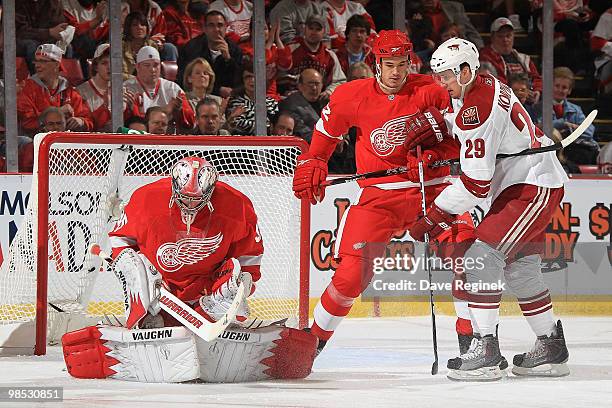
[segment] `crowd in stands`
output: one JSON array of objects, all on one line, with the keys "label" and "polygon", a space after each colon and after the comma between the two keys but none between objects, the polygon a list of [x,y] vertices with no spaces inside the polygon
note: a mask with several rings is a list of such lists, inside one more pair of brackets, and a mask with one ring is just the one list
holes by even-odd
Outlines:
[{"label": "crowd in stands", "polygon": [[[121,10],[123,61],[123,115],[126,127],[158,134],[253,135],[255,131],[252,2],[247,0],[123,0]],[[31,170],[29,139],[37,132],[55,130],[111,132],[109,19],[107,0],[34,0],[16,2],[18,77],[17,105],[20,137],[20,171]],[[265,42],[267,126],[270,134],[294,135],[310,141],[314,127],[333,90],[343,82],[372,77],[377,70],[370,45],[378,30],[392,28],[392,0],[265,0],[266,19]],[[490,73],[511,86],[538,127],[542,124],[542,79],[539,66],[541,56],[542,0],[490,0],[484,1],[406,0],[406,28],[414,47],[411,60],[411,72],[429,74],[429,60],[434,49],[442,42],[454,36],[469,39],[480,49],[481,73]],[[565,136],[578,126],[594,105],[584,108],[572,98],[572,92],[590,78],[587,88],[604,118],[612,116],[612,8],[603,0],[554,0],[555,27],[553,117],[556,138]],[[602,169],[610,167],[608,149],[600,150],[612,133],[612,121],[607,133],[592,126],[561,157],[569,172],[579,172],[579,165],[596,165],[599,154]],[[354,147],[357,130],[350,130],[330,161],[331,172],[354,173]],[[0,158],[4,148],[0,140]]]}]

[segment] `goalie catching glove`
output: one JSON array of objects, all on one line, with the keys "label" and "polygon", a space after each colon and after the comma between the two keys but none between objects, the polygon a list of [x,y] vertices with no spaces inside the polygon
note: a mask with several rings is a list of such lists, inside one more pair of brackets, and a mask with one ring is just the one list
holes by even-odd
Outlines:
[{"label": "goalie catching glove", "polygon": [[296,197],[300,199],[308,199],[312,205],[322,201],[325,195],[325,187],[324,183],[326,180],[328,172],[328,167],[327,162],[309,153],[304,153],[298,156],[293,181],[293,190]]},{"label": "goalie catching glove", "polygon": [[423,112],[409,117],[406,121],[406,138],[404,144],[407,150],[411,150],[415,148],[419,145],[424,148],[432,147],[441,142],[448,133],[448,130],[442,114],[436,107],[429,107]]}]

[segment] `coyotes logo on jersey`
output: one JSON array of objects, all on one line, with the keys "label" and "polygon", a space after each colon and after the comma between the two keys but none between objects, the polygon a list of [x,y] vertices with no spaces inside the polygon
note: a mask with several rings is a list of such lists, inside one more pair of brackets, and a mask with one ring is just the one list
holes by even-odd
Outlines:
[{"label": "coyotes logo on jersey", "polygon": [[461,118],[462,117],[463,126],[464,125],[476,125],[480,124],[480,118],[479,120],[478,110],[476,106],[471,107],[467,108],[462,112]]},{"label": "coyotes logo on jersey", "polygon": [[159,247],[156,254],[157,261],[160,267],[166,272],[170,273],[178,271],[182,266],[194,264],[208,257],[218,249],[223,239],[223,235],[220,233],[212,237],[202,238],[186,238],[182,239],[177,242],[167,242]]},{"label": "coyotes logo on jersey", "polygon": [[406,120],[413,115],[405,115],[390,120],[386,122],[380,127],[373,130],[370,135],[370,139],[372,147],[379,156],[388,156],[393,152],[396,146],[403,145],[406,137]]}]

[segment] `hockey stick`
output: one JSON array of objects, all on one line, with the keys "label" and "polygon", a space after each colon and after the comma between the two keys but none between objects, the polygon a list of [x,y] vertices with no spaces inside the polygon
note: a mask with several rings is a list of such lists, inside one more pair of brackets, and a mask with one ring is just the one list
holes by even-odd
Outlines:
[{"label": "hockey stick", "polygon": [[[245,290],[244,285],[241,281],[234,300],[223,317],[216,322],[212,323],[207,320],[189,306],[170,292],[163,286],[159,286],[159,303],[161,308],[195,334],[199,337],[208,342],[217,338],[235,318],[238,308],[243,300]],[[111,266],[113,261],[109,254],[103,251],[97,243],[90,246],[90,251],[93,255],[97,255]]]},{"label": "hockey stick", "polygon": [[[425,232],[424,239],[425,246],[424,251],[425,265],[428,275],[429,287],[430,287],[429,291],[430,311],[432,323],[432,337],[434,357],[434,361],[432,365],[431,372],[432,376],[438,374],[438,367],[439,363],[437,345],[437,332],[436,323],[435,308],[432,285],[432,277],[431,266],[429,260],[429,252],[430,248],[429,243],[429,234]],[[419,181],[421,193],[421,204],[423,216],[426,216],[426,199],[425,192],[424,173],[422,157],[421,146],[417,146],[418,169],[419,173]]]},{"label": "hockey stick", "polygon": [[[498,154],[495,159],[499,159],[536,154],[563,149],[575,141],[592,123],[597,115],[598,111],[594,109],[577,128],[567,137],[560,142],[557,142],[549,146],[537,148],[526,149],[517,153],[503,154]],[[328,180],[322,184],[328,186],[341,184],[353,181],[390,176],[393,175],[403,174],[409,171],[409,167],[404,166],[364,173]],[[447,166],[459,163],[460,159],[452,159],[448,160],[441,160],[433,163],[428,167],[433,168]]]}]

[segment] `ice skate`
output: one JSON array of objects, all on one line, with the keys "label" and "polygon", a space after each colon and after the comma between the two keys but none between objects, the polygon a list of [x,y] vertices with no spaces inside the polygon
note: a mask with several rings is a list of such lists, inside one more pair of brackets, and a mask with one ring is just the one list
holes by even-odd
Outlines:
[{"label": "ice skate", "polygon": [[518,376],[535,376],[556,377],[568,375],[570,372],[566,364],[569,357],[569,353],[566,345],[561,321],[559,319],[556,326],[555,333],[549,336],[538,336],[532,350],[526,353],[515,355],[513,359],[514,366],[512,372]]},{"label": "ice skate", "polygon": [[483,337],[475,335],[467,352],[456,358],[449,360],[447,366],[449,370],[447,377],[452,380],[461,381],[493,381],[501,379],[505,374],[505,368],[507,368],[507,363],[500,353],[498,339],[492,335],[487,335]]}]

